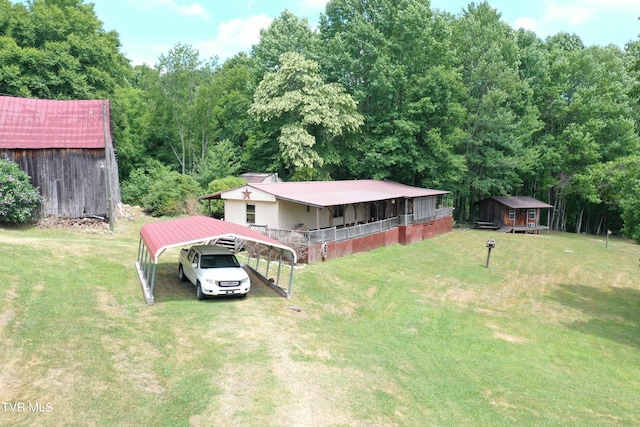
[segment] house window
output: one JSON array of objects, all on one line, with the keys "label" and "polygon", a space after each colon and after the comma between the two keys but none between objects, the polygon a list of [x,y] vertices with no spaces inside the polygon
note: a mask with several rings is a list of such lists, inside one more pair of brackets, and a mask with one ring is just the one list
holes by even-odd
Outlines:
[{"label": "house window", "polygon": [[536,211],[534,209],[530,209],[528,212],[528,216],[529,220],[535,220],[536,218]]},{"label": "house window", "polygon": [[509,210],[509,220],[514,222],[516,213],[515,209],[511,208]]},{"label": "house window", "polygon": [[247,204],[246,207],[246,222],[249,224],[255,224],[256,213],[254,204]]},{"label": "house window", "polygon": [[344,210],[343,206],[337,206],[333,207],[333,217],[336,218],[343,217],[344,215]]}]

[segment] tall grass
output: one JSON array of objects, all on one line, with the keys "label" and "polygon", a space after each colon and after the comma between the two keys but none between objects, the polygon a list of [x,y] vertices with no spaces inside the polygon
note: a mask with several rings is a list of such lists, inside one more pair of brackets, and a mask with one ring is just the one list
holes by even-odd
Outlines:
[{"label": "tall grass", "polygon": [[[134,269],[140,223],[126,223],[111,234],[32,229],[0,229],[3,260],[0,264],[0,403],[39,403],[50,411],[14,411],[0,405],[0,425],[401,425],[411,426],[438,425],[640,425],[640,319],[639,246],[627,241],[602,239],[566,234],[508,235],[462,229],[415,245],[395,246],[295,270],[292,300],[285,300],[266,287],[255,284],[248,298],[196,301],[194,287],[176,280],[177,249],[163,254],[158,270],[155,307],[145,306]],[[485,268],[488,237],[496,239],[489,268]]]}]

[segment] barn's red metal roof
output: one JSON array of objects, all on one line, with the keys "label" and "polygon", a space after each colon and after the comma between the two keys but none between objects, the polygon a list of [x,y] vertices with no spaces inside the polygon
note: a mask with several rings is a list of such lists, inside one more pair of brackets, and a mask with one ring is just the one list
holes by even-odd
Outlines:
[{"label": "barn's red metal roof", "polygon": [[[35,149],[58,148],[105,148],[105,143],[104,123],[109,127],[109,100],[47,100],[0,96],[0,149]],[[105,105],[106,121],[103,115],[103,103]]]},{"label": "barn's red metal roof", "polygon": [[192,216],[146,224],[141,228],[140,235],[143,243],[153,258],[153,262],[157,264],[159,255],[165,250],[171,247],[183,246],[224,237],[236,237],[261,243],[278,250],[288,259],[296,262],[296,254],[294,250],[248,227],[203,216]]}]

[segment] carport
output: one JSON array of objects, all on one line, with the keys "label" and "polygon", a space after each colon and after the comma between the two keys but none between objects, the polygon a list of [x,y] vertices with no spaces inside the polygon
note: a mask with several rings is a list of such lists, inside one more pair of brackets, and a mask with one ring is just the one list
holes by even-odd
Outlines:
[{"label": "carport", "polygon": [[[141,229],[138,254],[136,266],[146,304],[154,305],[154,290],[156,270],[160,255],[169,248],[202,243],[215,244],[222,239],[231,239],[242,242],[252,242],[257,245],[255,261],[255,267],[251,266],[252,261],[250,252],[247,265],[262,281],[284,297],[290,298],[292,289],[294,267],[296,262],[296,252],[283,244],[247,227],[203,216],[192,216],[183,218],[161,221],[144,225]],[[287,290],[280,286],[280,276],[283,259],[291,265]],[[267,249],[266,275],[262,275],[259,271],[262,250]],[[269,279],[269,269],[272,262],[277,262],[277,274],[275,278]]]}]

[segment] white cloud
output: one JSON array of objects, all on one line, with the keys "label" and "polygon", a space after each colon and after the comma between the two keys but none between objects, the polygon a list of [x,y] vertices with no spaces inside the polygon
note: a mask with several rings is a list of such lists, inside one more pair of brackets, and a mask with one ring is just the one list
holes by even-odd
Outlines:
[{"label": "white cloud", "polygon": [[513,26],[517,29],[521,28],[535,32],[537,32],[538,28],[538,24],[536,20],[532,18],[526,17],[522,17],[516,19]]},{"label": "white cloud", "polygon": [[552,2],[546,7],[545,14],[548,21],[560,21],[569,23],[571,25],[576,26],[590,21],[594,13],[594,9],[586,4],[582,6],[559,6],[556,2]]},{"label": "white cloud", "polygon": [[302,7],[306,9],[320,10],[324,10],[329,0],[300,0],[298,4]]},{"label": "white cloud", "polygon": [[198,49],[202,58],[207,58],[216,55],[223,61],[242,51],[249,51],[253,45],[258,43],[260,39],[260,30],[268,28],[273,19],[263,14],[256,16],[251,16],[245,19],[240,18],[221,23],[218,28],[218,35],[212,40],[207,40],[194,43],[194,47]]},{"label": "white cloud", "polygon": [[186,5],[179,4],[174,0],[131,0],[132,4],[137,4],[146,8],[154,8],[158,6],[166,6],[181,15],[190,16],[197,16],[205,19],[209,19],[209,15],[205,7],[198,3],[197,2]]}]

